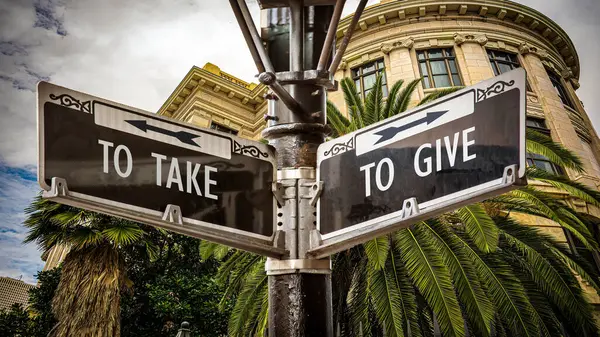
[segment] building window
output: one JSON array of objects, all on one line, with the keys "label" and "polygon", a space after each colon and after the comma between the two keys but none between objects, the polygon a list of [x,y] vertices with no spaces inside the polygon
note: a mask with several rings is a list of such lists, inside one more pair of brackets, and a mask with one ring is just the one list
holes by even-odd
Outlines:
[{"label": "building window", "polygon": [[[516,54],[494,50],[487,50],[488,57],[493,69],[494,75],[497,76],[510,71],[514,69],[521,68],[518,58]],[[526,91],[532,91],[528,79],[526,82]]]},{"label": "building window", "polygon": [[425,89],[432,88],[439,88],[457,86],[463,86],[462,81],[458,71],[455,55],[452,48],[436,49],[432,49],[417,51],[417,57],[419,64],[420,73],[423,78],[423,84]]},{"label": "building window", "polygon": [[385,68],[383,58],[360,66],[351,70],[352,78],[353,79],[358,92],[362,95],[363,99],[367,97],[368,93],[372,90],[375,83],[378,75],[382,76],[383,97],[387,97],[388,94],[387,81],[385,74]]},{"label": "building window", "polygon": [[544,133],[545,134],[549,136],[550,135],[550,131],[547,127],[544,120],[539,118],[527,117],[526,120],[526,126],[538,132]]},{"label": "building window", "polygon": [[[573,253],[578,255],[585,260],[590,266],[595,268],[600,271],[600,256],[598,252],[589,250],[577,237],[573,235],[567,230],[563,228],[564,233],[568,244],[570,249]],[[594,239],[598,239],[598,227],[594,225],[588,224],[587,226]],[[592,219],[597,221],[597,218]]]},{"label": "building window", "polygon": [[488,50],[487,53],[493,69],[495,76],[505,73],[517,68],[521,67],[516,54],[492,50]]},{"label": "building window", "polygon": [[571,101],[568,96],[568,93],[566,89],[562,84],[561,80],[560,79],[554,72],[548,70],[548,74],[555,90],[561,100],[563,104],[573,109],[574,109],[574,107]]},{"label": "building window", "polygon": [[238,131],[234,129],[218,124],[213,122],[211,122],[210,129],[216,130],[222,132],[229,133],[235,135],[239,134],[238,133]]},{"label": "building window", "polygon": [[544,156],[527,152],[527,165],[540,169],[552,174],[557,175],[563,175],[564,173],[561,167],[557,165]]}]

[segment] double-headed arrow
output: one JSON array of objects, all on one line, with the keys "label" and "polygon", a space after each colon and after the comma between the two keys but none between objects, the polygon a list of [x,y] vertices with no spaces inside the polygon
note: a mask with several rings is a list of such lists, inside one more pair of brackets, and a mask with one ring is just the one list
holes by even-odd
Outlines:
[{"label": "double-headed arrow", "polygon": [[428,112],[425,117],[406,124],[398,127],[390,127],[380,131],[374,133],[375,135],[382,136],[374,145],[378,144],[385,141],[393,138],[399,133],[424,123],[429,124],[436,120],[443,115],[449,111],[447,110],[444,111]]},{"label": "double-headed arrow", "polygon": [[146,120],[124,120],[128,123],[144,132],[152,131],[173,137],[177,138],[181,142],[189,145],[201,147],[193,140],[196,138],[201,136],[184,131],[172,131],[148,124]]}]

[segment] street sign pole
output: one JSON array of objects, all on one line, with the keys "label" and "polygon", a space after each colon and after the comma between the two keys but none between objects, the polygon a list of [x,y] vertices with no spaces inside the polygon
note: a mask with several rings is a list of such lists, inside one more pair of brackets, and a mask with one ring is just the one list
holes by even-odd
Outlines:
[{"label": "street sign pole", "polygon": [[[331,75],[335,72],[353,29],[349,29],[340,48],[334,56],[335,36],[345,0],[258,0],[267,20],[263,24],[262,39],[267,42],[267,55],[255,29],[244,0],[229,0],[258,69],[260,82],[269,86],[267,122],[268,126],[262,134],[276,150],[278,178],[276,195],[279,202],[275,240],[276,247],[284,249],[290,253],[282,259],[269,258],[266,264],[269,292],[269,336],[286,337],[315,336],[333,336],[331,264],[328,256],[317,259],[308,257],[307,252],[321,243],[316,226],[316,205],[323,183],[316,181],[317,150],[328,132],[326,124],[326,93],[337,86]],[[368,0],[361,0],[352,26],[356,26],[356,22]],[[285,57],[289,53],[289,65]]]}]

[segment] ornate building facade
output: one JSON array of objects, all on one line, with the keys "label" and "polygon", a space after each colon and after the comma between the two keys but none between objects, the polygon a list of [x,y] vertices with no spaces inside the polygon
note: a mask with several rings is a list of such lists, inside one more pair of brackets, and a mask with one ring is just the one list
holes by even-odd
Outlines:
[{"label": "ornate building facade", "polygon": [[[546,158],[533,155],[528,157],[528,165],[534,165],[554,173],[564,173],[574,180],[596,189],[600,188],[600,141],[583,106],[576,93],[580,71],[579,59],[573,43],[563,29],[540,12],[514,2],[503,0],[470,0],[457,2],[448,0],[382,0],[365,10],[357,26],[340,68],[334,75],[338,81],[345,77],[353,78],[362,95],[366,95],[373,85],[377,74],[382,73],[386,89],[399,80],[408,82],[418,78],[424,78],[411,99],[413,105],[428,94],[452,86],[468,86],[518,67],[527,70],[527,126],[549,135],[579,155],[586,170],[584,175],[554,166]],[[260,139],[260,132],[265,126],[264,116],[267,108],[264,98],[267,88],[263,86],[244,82],[208,63],[202,68],[193,67],[157,113],[202,126],[231,132],[247,138]],[[524,222],[537,227],[569,245],[600,268],[600,257],[587,251],[555,223],[531,216],[524,216]],[[580,210],[600,218],[600,211],[584,202],[564,195],[565,200]],[[344,112],[346,108],[342,92],[329,92],[328,98]],[[350,27],[351,16],[341,21],[337,36],[339,42]],[[600,299],[590,287],[588,293],[593,303],[600,309]],[[593,234],[599,238],[598,230],[593,228]],[[548,185],[539,188],[552,189]]]}]

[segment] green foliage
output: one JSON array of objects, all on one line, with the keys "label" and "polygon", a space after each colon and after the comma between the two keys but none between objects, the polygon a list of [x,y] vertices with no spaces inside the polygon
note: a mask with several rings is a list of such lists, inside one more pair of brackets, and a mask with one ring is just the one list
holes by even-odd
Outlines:
[{"label": "green foliage", "polygon": [[29,298],[28,305],[25,307],[20,304],[15,304],[9,309],[0,311],[0,336],[11,337],[46,337],[56,323],[51,308],[52,299],[59,282],[61,273],[60,267],[52,270],[39,272],[37,276],[38,280],[38,286],[29,290]]},{"label": "green foliage", "polygon": [[126,337],[139,337],[144,336],[173,337],[183,320],[189,322],[192,336],[225,336],[227,331],[227,318],[231,309],[231,301],[224,302],[221,311],[219,306],[224,290],[216,281],[217,261],[212,258],[201,261],[199,240],[181,235],[166,233],[152,233],[149,239],[157,248],[156,257],[151,260],[145,247],[141,244],[130,246],[123,251],[127,273],[131,278],[133,285],[131,290],[124,290],[122,294],[121,311],[121,336]]},{"label": "green foliage", "polygon": [[9,310],[4,309],[0,311],[0,336],[7,337],[31,336],[32,323],[29,317],[29,313],[24,308],[21,304],[13,304]]}]

